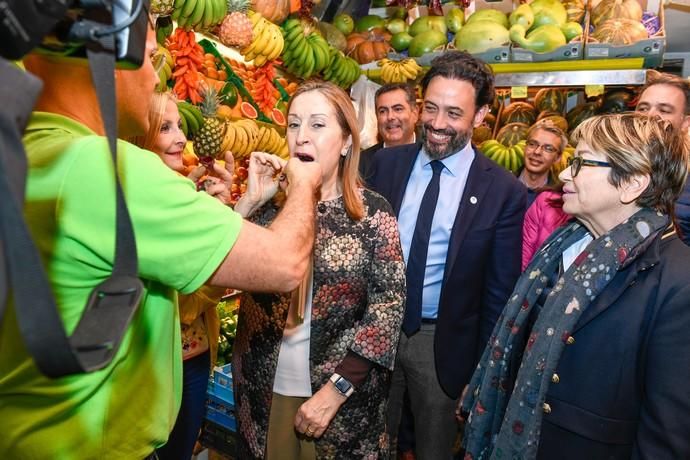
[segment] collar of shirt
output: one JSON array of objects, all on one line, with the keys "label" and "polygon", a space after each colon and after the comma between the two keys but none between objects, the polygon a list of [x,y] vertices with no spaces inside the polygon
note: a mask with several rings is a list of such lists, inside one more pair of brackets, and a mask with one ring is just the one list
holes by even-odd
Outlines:
[{"label": "collar of shirt", "polygon": [[[474,148],[472,146],[471,142],[469,142],[464,148],[453,154],[441,160],[444,166],[444,171],[448,171],[453,177],[458,177],[461,172],[469,169],[475,156]],[[426,152],[423,145],[417,159],[417,165],[415,166],[425,169],[432,169],[429,165],[432,160]]]}]

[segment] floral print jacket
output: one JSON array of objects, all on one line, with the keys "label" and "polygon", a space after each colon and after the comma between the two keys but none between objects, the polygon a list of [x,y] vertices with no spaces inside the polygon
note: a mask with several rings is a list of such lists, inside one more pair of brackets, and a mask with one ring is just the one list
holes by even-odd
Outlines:
[{"label": "floral print jacket", "polygon": [[[310,349],[310,374],[313,394],[323,386],[350,349],[374,364],[365,380],[341,407],[322,437],[316,440],[317,458],[377,458],[389,449],[384,425],[390,381],[404,309],[405,291],[405,271],[396,218],[389,204],[379,194],[363,189],[365,216],[361,221],[353,221],[346,213],[342,197],[318,204],[317,217],[318,222],[313,261],[313,290]],[[242,297],[233,360],[233,368],[239,440],[238,458],[264,458],[274,379],[281,342],[290,302],[290,294],[256,294],[246,294]],[[263,225],[270,223],[278,211],[272,206],[265,206],[252,219]]]}]

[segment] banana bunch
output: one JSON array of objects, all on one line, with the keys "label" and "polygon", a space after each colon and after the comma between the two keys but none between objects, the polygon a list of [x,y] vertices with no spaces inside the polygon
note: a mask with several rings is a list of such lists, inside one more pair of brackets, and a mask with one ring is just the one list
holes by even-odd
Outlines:
[{"label": "banana bunch", "polygon": [[183,132],[189,141],[194,137],[204,123],[204,118],[199,108],[185,101],[179,101],[177,105],[180,116]]},{"label": "banana bunch", "polygon": [[167,81],[171,79],[174,65],[174,61],[170,52],[164,47],[158,44],[158,48],[157,55],[160,60],[154,64],[158,70],[158,74],[160,82],[157,88],[158,91],[165,91],[167,88]]},{"label": "banana bunch", "polygon": [[325,70],[323,76],[325,80],[331,81],[343,88],[349,88],[360,76],[362,72],[358,62],[352,58],[347,56],[341,51],[331,48],[331,63]]},{"label": "banana bunch", "polygon": [[254,120],[246,118],[242,118],[235,121],[226,121],[226,129],[221,148],[222,153],[230,150],[233,154],[236,160],[246,157],[252,152],[256,150],[259,144],[260,128]]},{"label": "banana bunch", "polygon": [[295,18],[291,18],[284,22],[282,26],[282,31],[285,44],[282,55],[284,64],[286,68],[289,72],[302,78],[306,79],[323,71],[331,64],[331,49],[333,49],[323,37],[318,32],[314,31],[306,34],[301,22]]},{"label": "banana bunch", "polygon": [[172,18],[177,22],[178,26],[187,30],[192,29],[207,29],[221,22],[224,18],[227,12],[227,5],[226,0],[175,0]]},{"label": "banana bunch", "polygon": [[496,140],[491,139],[485,141],[480,145],[480,149],[484,155],[506,169],[516,174],[524,166],[524,149],[527,142],[523,140],[510,147],[508,147]]},{"label": "banana bunch", "polygon": [[258,145],[256,150],[262,151],[274,154],[286,160],[290,159],[286,140],[276,129],[266,124],[261,124],[259,128],[259,134],[260,136]]},{"label": "banana bunch", "polygon": [[381,78],[384,83],[402,83],[409,80],[413,81],[417,79],[422,69],[414,58],[407,58],[400,61],[391,60],[387,58],[384,58],[378,61],[378,66],[381,67]]},{"label": "banana bunch", "polygon": [[277,58],[283,51],[285,43],[280,27],[266,19],[259,13],[249,11],[249,17],[252,23],[253,31],[253,40],[249,45],[240,50],[246,61],[253,60],[255,66],[260,67],[264,64]]}]

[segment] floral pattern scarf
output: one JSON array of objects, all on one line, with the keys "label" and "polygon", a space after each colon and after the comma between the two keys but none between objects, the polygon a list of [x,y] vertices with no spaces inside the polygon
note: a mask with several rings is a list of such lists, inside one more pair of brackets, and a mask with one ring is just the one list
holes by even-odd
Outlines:
[{"label": "floral pattern scarf", "polygon": [[[494,459],[535,459],[538,449],[545,397],[551,377],[557,366],[566,342],[582,313],[615,276],[616,272],[629,265],[669,223],[669,217],[650,209],[643,208],[627,220],[600,237],[592,241],[558,280],[546,297],[532,330],[528,332],[530,312],[559,268],[563,252],[588,234],[586,228],[577,221],[555,232],[536,255],[519,280],[496,326],[472,378],[462,405],[462,411],[468,415],[464,439],[467,460]],[[511,394],[511,364],[519,353],[524,352]],[[524,349],[519,345],[527,332],[529,336]]]}]

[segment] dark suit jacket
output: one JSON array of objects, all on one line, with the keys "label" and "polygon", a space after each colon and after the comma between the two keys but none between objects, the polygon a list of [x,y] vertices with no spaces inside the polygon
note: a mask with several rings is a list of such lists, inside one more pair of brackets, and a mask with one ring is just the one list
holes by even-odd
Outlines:
[{"label": "dark suit jacket", "polygon": [[[475,159],[472,163],[463,195],[455,219],[449,244],[435,335],[435,362],[440,385],[449,396],[456,398],[468,382],[479,357],[510,294],[520,273],[523,218],[526,206],[526,189],[513,175],[488,159],[475,149]],[[391,204],[398,216],[408,180],[421,143],[382,149],[374,156],[370,184],[373,189],[383,195]]]},{"label": "dark suit jacket", "polygon": [[690,459],[690,250],[674,235],[662,240],[659,236],[631,265],[617,273],[605,290],[584,311],[572,333],[574,343],[567,345],[557,366],[558,383],[551,383],[545,397],[551,413],[544,413],[538,458],[544,460]]},{"label": "dark suit jacket", "polygon": [[372,167],[373,158],[375,153],[383,148],[383,142],[380,142],[360,152],[359,170],[360,175],[364,182],[367,186],[369,185],[370,177],[372,173],[371,169]]},{"label": "dark suit jacket", "polygon": [[681,235],[681,238],[685,244],[690,246],[690,174],[686,181],[684,189],[675,204],[675,220]]}]

